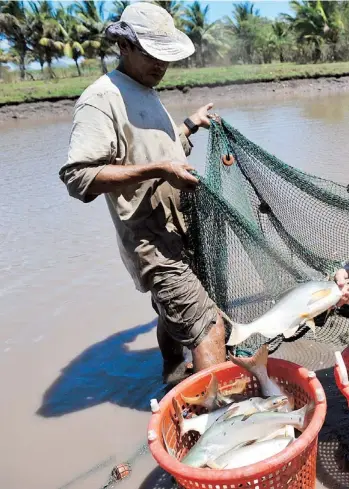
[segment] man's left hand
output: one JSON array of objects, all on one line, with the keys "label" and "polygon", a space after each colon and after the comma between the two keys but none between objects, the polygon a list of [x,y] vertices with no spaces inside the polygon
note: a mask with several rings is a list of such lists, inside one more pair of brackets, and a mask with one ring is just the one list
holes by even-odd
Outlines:
[{"label": "man's left hand", "polygon": [[337,271],[335,275],[335,280],[340,289],[342,293],[342,297],[338,304],[336,305],[339,307],[345,304],[349,304],[349,275],[347,270],[343,268]]},{"label": "man's left hand", "polygon": [[210,103],[206,105],[199,108],[197,112],[190,116],[190,118],[196,125],[200,127],[208,128],[210,127],[209,110],[211,110],[214,104]]}]

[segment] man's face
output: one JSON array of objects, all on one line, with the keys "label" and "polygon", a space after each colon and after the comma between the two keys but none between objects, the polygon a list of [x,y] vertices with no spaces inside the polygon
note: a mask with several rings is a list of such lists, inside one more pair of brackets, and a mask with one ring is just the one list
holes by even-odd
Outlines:
[{"label": "man's face", "polygon": [[132,72],[132,77],[137,81],[147,87],[152,88],[158,85],[163,78],[170,63],[155,59],[136,46],[129,43],[122,48],[120,47],[122,55],[127,59],[127,66]]}]

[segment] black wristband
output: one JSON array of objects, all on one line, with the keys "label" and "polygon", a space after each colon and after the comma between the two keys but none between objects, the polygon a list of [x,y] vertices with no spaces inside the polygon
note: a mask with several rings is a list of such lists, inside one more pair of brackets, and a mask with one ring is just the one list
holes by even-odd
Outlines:
[{"label": "black wristband", "polygon": [[195,134],[198,131],[199,127],[190,119],[188,118],[184,120],[184,123],[191,133],[191,134]]}]

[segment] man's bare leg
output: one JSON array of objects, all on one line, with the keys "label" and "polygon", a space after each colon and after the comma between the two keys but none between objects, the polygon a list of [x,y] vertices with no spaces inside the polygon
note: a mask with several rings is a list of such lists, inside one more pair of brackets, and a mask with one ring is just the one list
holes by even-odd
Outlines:
[{"label": "man's bare leg", "polygon": [[222,317],[218,315],[216,323],[210,330],[209,332],[197,347],[192,350],[194,370],[196,372],[220,363],[224,363],[226,359],[225,338],[225,329]]},{"label": "man's bare leg", "polygon": [[163,359],[163,380],[165,384],[174,385],[188,377],[192,372],[184,357],[182,345],[175,341],[166,331],[162,322],[161,318],[158,319],[157,334],[157,338],[159,346]]}]

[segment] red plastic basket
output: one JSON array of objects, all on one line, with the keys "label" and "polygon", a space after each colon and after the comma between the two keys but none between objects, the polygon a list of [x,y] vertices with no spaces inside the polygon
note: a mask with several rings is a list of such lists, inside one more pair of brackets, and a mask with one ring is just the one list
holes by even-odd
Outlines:
[{"label": "red plastic basket", "polygon": [[[327,407],[325,394],[316,376],[298,365],[282,360],[269,358],[268,363],[269,375],[285,386],[295,396],[295,409],[300,408],[312,399],[315,403],[315,409],[309,425],[297,440],[279,454],[264,461],[240,469],[226,470],[201,469],[189,467],[179,461],[198,439],[192,431],[179,442],[179,434],[171,398],[176,398],[182,407],[191,410],[190,406],[184,405],[180,395],[195,396],[203,392],[209,382],[211,372],[215,374],[222,390],[226,390],[240,376],[250,377],[246,389],[246,394],[250,396],[260,395],[259,385],[256,379],[241,368],[231,362],[227,362],[195,374],[184,381],[170,391],[159,404],[160,410],[152,415],[148,428],[156,433],[155,439],[149,442],[150,451],[157,462],[162,468],[175,477],[179,485],[186,489],[282,489],[314,489],[316,482],[316,465],[318,434],[324,422]],[[163,440],[163,431],[167,443],[175,452],[177,458],[173,458],[166,450]]]},{"label": "red plastic basket", "polygon": [[[348,377],[347,371],[349,368],[349,346],[341,354],[338,352],[336,353],[337,357],[336,364],[334,368],[334,372],[336,383],[338,388],[346,399],[348,403],[349,408],[349,384],[345,382]],[[339,363],[340,355],[344,361]]]}]

